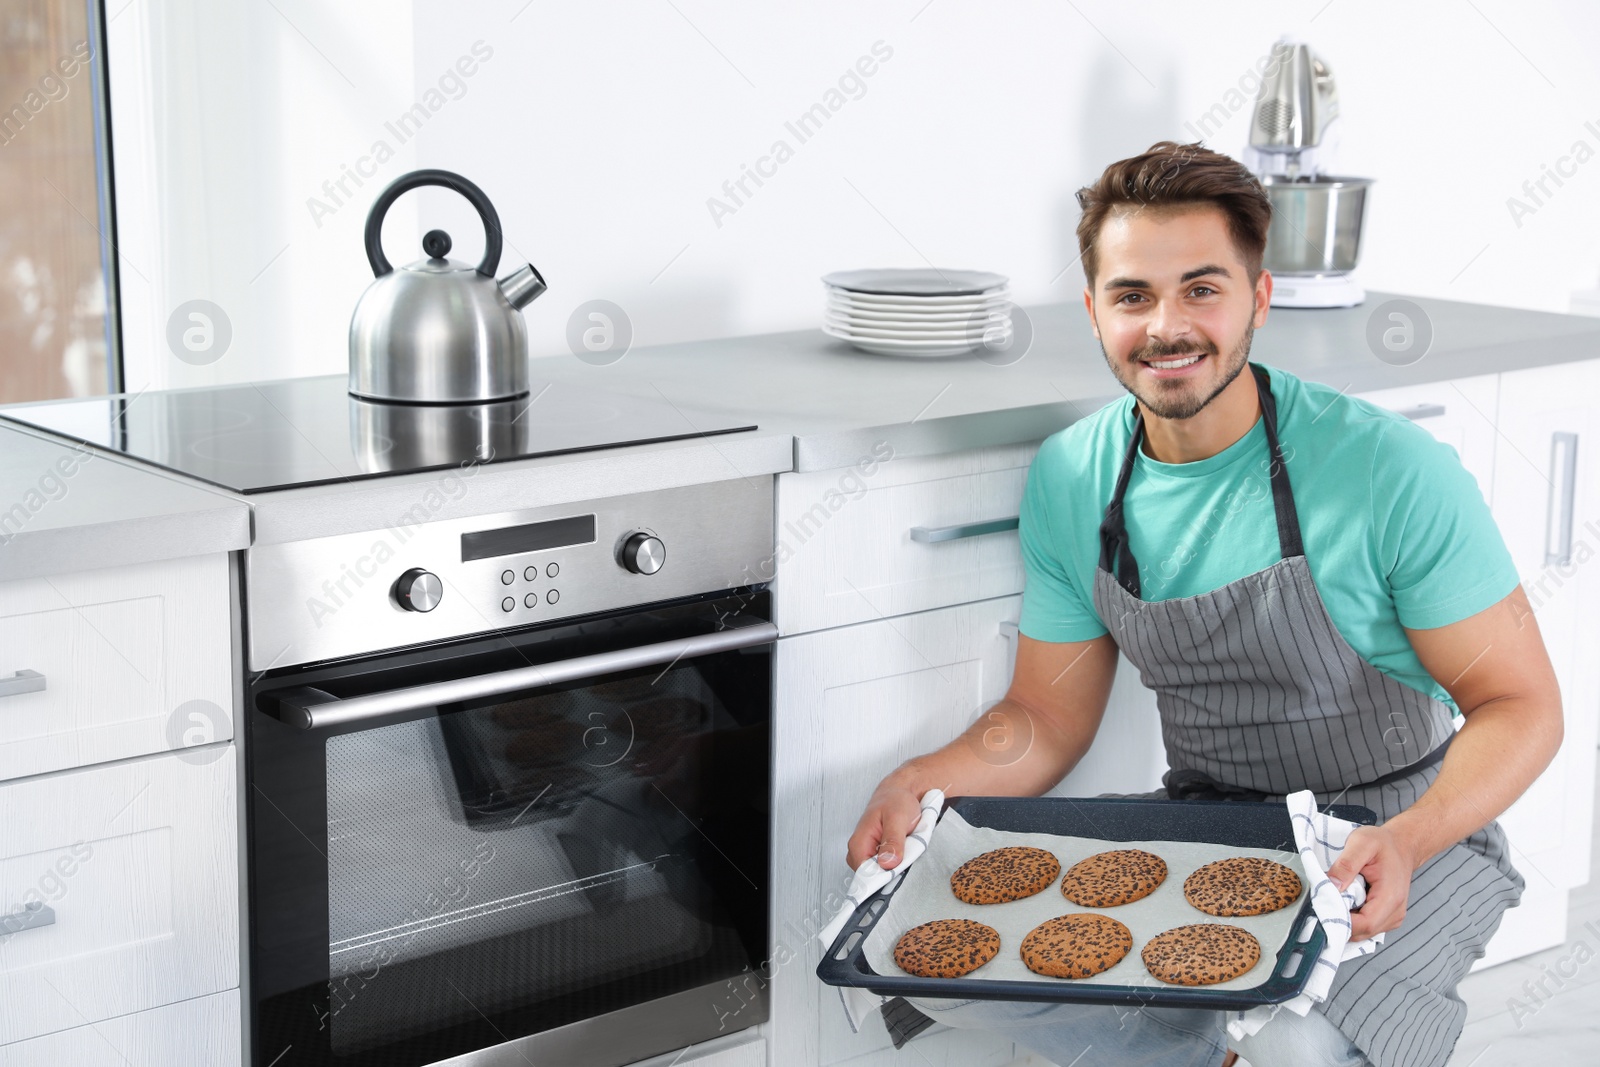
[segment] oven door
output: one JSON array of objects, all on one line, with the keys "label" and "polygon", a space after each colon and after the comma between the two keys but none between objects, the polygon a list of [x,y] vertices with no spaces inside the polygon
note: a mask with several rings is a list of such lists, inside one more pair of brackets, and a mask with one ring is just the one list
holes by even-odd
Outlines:
[{"label": "oven door", "polygon": [[266,673],[250,685],[249,798],[252,1042],[256,1064],[408,1067],[443,1061],[617,1066],[764,1021],[764,986],[744,973],[761,968],[767,947],[772,626],[766,589],[755,588],[430,648]]}]

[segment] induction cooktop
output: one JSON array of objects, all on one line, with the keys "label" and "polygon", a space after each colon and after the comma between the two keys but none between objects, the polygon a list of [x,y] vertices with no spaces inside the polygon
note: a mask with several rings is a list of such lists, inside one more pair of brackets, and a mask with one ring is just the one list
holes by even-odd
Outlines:
[{"label": "induction cooktop", "polygon": [[348,377],[342,374],[231,386],[127,394],[0,408],[1,417],[246,494],[461,466],[756,430],[757,424],[656,400],[546,380],[533,380],[529,393],[517,399],[484,404],[452,405],[398,404],[363,400],[347,393]]}]

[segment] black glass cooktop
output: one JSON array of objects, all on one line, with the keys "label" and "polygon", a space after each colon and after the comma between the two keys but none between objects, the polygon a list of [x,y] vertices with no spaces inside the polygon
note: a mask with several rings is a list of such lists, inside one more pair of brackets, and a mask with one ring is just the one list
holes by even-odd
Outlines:
[{"label": "black glass cooktop", "polygon": [[549,381],[533,381],[529,394],[519,399],[479,405],[408,405],[365,401],[348,395],[345,374],[212,388],[147,392],[0,408],[0,416],[246,494],[465,465],[755,430],[755,424],[651,399]]}]

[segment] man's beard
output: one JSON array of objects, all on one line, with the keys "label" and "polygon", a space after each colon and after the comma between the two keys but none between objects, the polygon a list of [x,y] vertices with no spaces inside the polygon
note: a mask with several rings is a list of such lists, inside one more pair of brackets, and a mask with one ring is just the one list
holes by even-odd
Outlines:
[{"label": "man's beard", "polygon": [[[1192,418],[1202,410],[1237,378],[1247,364],[1253,337],[1253,323],[1230,354],[1220,381],[1205,395],[1195,388],[1164,388],[1161,382],[1153,382],[1154,389],[1142,394],[1134,385],[1140,375],[1139,368],[1129,370],[1126,363],[1113,360],[1101,342],[1102,352],[1115,378],[1151,413],[1162,418],[1180,420]],[[1169,346],[1153,343],[1141,350],[1135,358],[1146,359],[1174,356],[1195,350],[1197,346],[1190,344]],[[1200,347],[1209,359],[1216,357],[1215,347]]]}]

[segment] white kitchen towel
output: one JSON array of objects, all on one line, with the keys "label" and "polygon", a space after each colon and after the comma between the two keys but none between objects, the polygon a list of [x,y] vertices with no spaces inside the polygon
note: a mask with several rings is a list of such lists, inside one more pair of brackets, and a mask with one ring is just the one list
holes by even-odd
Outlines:
[{"label": "white kitchen towel", "polygon": [[1302,992],[1287,1002],[1231,1013],[1227,1027],[1231,1036],[1238,1039],[1256,1033],[1284,1007],[1303,1017],[1316,1005],[1326,999],[1340,962],[1377,951],[1384,939],[1383,932],[1359,941],[1351,941],[1350,913],[1366,900],[1365,878],[1357,874],[1342,893],[1325,873],[1341,855],[1350,834],[1359,825],[1318,812],[1313,792],[1308,790],[1288,795],[1286,802],[1305,873],[1312,882],[1311,897],[1313,908],[1327,935],[1326,943]]},{"label": "white kitchen towel", "polygon": [[[867,859],[855,870],[844,906],[817,936],[825,953],[860,904],[881,889],[900,878],[925,851],[943,807],[945,797],[941,790],[931,789],[922,796],[920,817],[914,830],[906,838],[902,862],[892,869],[884,869],[879,865],[875,856]],[[839,991],[844,1008],[853,1031],[859,1032],[863,1021],[890,999],[861,988],[840,986]]]}]

